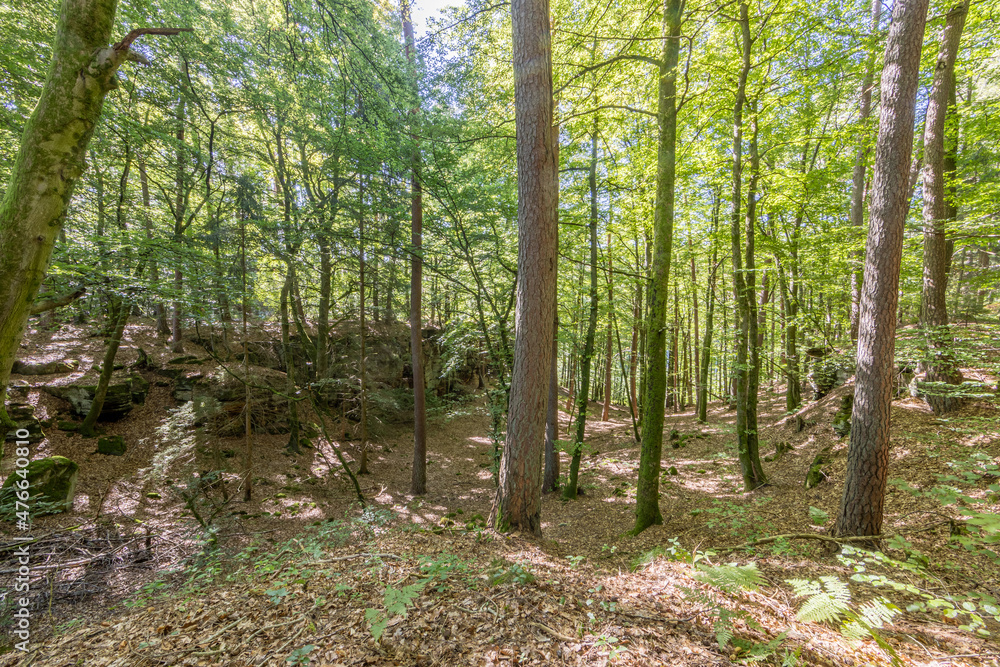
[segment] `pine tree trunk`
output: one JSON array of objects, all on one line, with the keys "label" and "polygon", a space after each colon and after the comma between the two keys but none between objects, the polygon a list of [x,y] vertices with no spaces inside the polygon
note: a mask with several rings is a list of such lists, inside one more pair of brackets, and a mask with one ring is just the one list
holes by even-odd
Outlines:
[{"label": "pine tree trunk", "polygon": [[506,440],[500,467],[498,492],[490,518],[491,525],[503,530],[513,529],[536,535],[542,534],[540,516],[544,430],[550,381],[551,348],[556,307],[557,235],[554,214],[552,107],[552,72],[549,6],[547,0],[513,0],[511,4],[512,21],[516,144],[518,172],[518,274],[516,298],[516,332]]},{"label": "pine tree trunk", "polygon": [[890,450],[890,414],[895,366],[894,357],[898,287],[905,219],[909,190],[906,176],[912,150],[916,95],[928,0],[896,0],[889,30],[881,86],[882,99],[872,187],[858,338],[858,361],[845,483],[835,533],[846,536],[880,535],[882,529],[883,509]]}]

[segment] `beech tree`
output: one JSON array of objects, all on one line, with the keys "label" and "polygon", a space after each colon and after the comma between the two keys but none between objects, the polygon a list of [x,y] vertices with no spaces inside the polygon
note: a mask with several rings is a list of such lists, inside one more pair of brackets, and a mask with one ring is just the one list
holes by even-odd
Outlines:
[{"label": "beech tree", "polygon": [[55,241],[59,234],[76,181],[84,171],[87,148],[101,115],[105,97],[117,84],[115,76],[118,69],[129,57],[131,44],[142,34],[177,34],[177,29],[143,29],[133,31],[118,43],[109,45],[118,0],[64,0],[61,6],[50,66],[38,103],[24,127],[19,147],[0,208],[0,423],[7,428],[12,426],[2,402],[15,357],[34,299],[45,275]]},{"label": "beech tree", "polygon": [[836,534],[846,536],[875,536],[881,534],[890,445],[889,417],[893,390],[896,313],[904,223],[909,192],[909,174],[920,58],[929,0],[898,0],[894,7],[887,40],[881,82],[881,107],[872,186],[866,254],[860,306],[856,380],[845,483],[836,526]]},{"label": "beech tree", "polygon": [[[955,385],[963,380],[952,350],[953,342],[948,330],[947,293],[948,272],[955,244],[947,238],[950,223],[954,222],[957,211],[953,186],[948,182],[955,178],[955,146],[958,138],[947,129],[949,110],[954,115],[955,83],[955,61],[970,2],[964,0],[947,13],[925,119],[923,185],[923,271],[921,313],[921,324],[924,328],[928,346],[927,381]],[[936,414],[942,414],[955,409],[960,403],[945,387],[933,386],[928,389],[927,400]]]}]

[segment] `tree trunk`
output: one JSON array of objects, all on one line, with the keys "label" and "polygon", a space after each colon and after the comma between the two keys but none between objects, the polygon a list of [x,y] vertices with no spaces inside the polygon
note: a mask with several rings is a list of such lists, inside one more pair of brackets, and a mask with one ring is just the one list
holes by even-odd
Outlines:
[{"label": "tree trunk", "polygon": [[[734,110],[734,129],[732,177],[733,181],[731,223],[735,326],[734,331],[736,354],[735,368],[736,420],[737,449],[745,491],[753,490],[766,482],[758,455],[756,413],[756,381],[759,371],[754,365],[756,361],[756,300],[753,275],[753,228],[749,225],[745,249],[747,260],[745,268],[742,255],[740,226],[741,222],[743,113],[746,102],[746,83],[750,70],[750,60],[752,44],[747,2],[742,2],[740,6],[741,50],[742,62]],[[748,194],[748,223],[753,215],[754,193]],[[751,161],[756,160],[756,119],[755,124]],[[751,191],[755,188],[757,172],[752,163]]]},{"label": "tree trunk", "polygon": [[[411,334],[411,360],[413,375],[414,417],[414,449],[410,492],[415,495],[426,494],[426,384],[424,374],[422,339],[422,269],[423,265],[422,250],[422,185],[420,179],[420,155],[419,146],[415,142],[411,158],[411,249],[410,312],[409,319]],[[417,88],[416,83],[415,50],[409,0],[404,0],[401,4],[404,36],[414,92]],[[416,142],[415,132],[411,138]],[[415,108],[411,113],[417,113]]]},{"label": "tree trunk", "polygon": [[554,323],[554,332],[552,344],[552,352],[545,434],[543,492],[554,492],[558,490],[559,486],[560,462],[558,444],[558,375],[557,371],[558,361],[558,316]]},{"label": "tree trunk", "polygon": [[127,44],[120,49],[108,46],[118,0],[62,0],[49,70],[39,100],[24,127],[20,144],[0,206],[0,426],[12,427],[3,405],[11,368],[25,328],[30,307],[46,272],[53,247],[64,222],[66,210],[76,182],[85,167],[86,149],[100,116],[105,95],[116,86],[115,73],[128,54]]},{"label": "tree trunk", "polygon": [[535,535],[541,535],[540,515],[544,429],[548,395],[554,318],[556,313],[557,235],[553,211],[554,191],[552,175],[554,156],[552,134],[552,74],[549,6],[547,0],[513,0],[511,4],[516,118],[515,122],[518,175],[518,272],[516,298],[516,331],[506,439],[499,475],[499,484],[490,523],[501,530],[519,530]]},{"label": "tree trunk", "polygon": [[882,529],[883,507],[889,460],[890,411],[893,386],[896,313],[905,216],[909,191],[907,177],[912,148],[916,95],[928,0],[897,0],[888,34],[881,84],[882,99],[872,187],[862,295],[857,356],[858,362],[845,483],[835,533],[846,536],[879,535]]},{"label": "tree trunk", "polygon": [[609,230],[607,237],[608,272],[607,277],[608,285],[608,319],[605,352],[604,400],[602,415],[602,421],[607,422],[609,419],[612,396],[612,325],[611,310],[614,306],[613,301],[613,281],[612,264],[611,235]]},{"label": "tree trunk", "polygon": [[[862,139],[857,151],[852,176],[852,194],[850,214],[852,226],[862,228],[864,224],[864,205],[866,190],[866,173],[869,148],[868,132],[866,126],[871,110],[873,81],[877,52],[875,46],[870,44],[870,52],[861,86],[860,96],[859,125]],[[852,342],[857,340],[861,282],[862,276],[859,268],[851,271],[851,296],[850,331]],[[871,32],[873,36],[879,33],[882,5],[882,0],[870,0],[871,22]],[[860,263],[861,257],[859,252],[855,259]]]},{"label": "tree trunk", "polygon": [[286,402],[290,429],[289,438],[286,444],[286,450],[290,453],[296,455],[300,453],[299,442],[299,424],[297,410],[297,403],[291,398],[296,391],[295,382],[295,363],[290,341],[290,318],[289,310],[293,280],[293,272],[290,264],[286,270],[285,280],[280,295],[280,316],[281,336],[286,375],[286,383],[285,388],[288,398]]},{"label": "tree trunk", "polygon": [[563,499],[575,499],[577,495],[578,476],[582,455],[590,393],[591,368],[595,350],[595,345],[598,309],[597,227],[598,221],[597,176],[598,121],[595,115],[594,125],[591,135],[591,157],[589,171],[590,209],[589,233],[590,245],[590,307],[583,354],[580,359],[580,383],[577,398],[575,428],[572,455],[567,483],[563,489]]},{"label": "tree trunk", "polygon": [[680,40],[682,0],[665,0],[662,30],[664,38],[659,71],[657,183],[657,194],[655,206],[653,263],[648,293],[650,307],[646,335],[646,364],[643,380],[641,449],[637,488],[636,521],[632,533],[637,534],[654,524],[662,524],[663,520],[659,505],[659,483],[661,463],[666,385],[665,349],[666,345],[666,314],[669,297],[669,275],[673,234],[677,115],[676,86]]},{"label": "tree trunk", "polygon": [[[923,186],[923,275],[921,321],[928,351],[926,380],[934,383],[960,384],[963,378],[953,353],[953,340],[950,333],[946,302],[948,267],[952,253],[952,245],[946,238],[947,226],[955,221],[956,209],[948,181],[954,177],[954,160],[949,158],[951,140],[947,135],[949,103],[955,96],[955,62],[970,0],[965,0],[948,13],[946,20],[925,119]],[[927,401],[936,415],[956,410],[962,402],[936,386],[928,389]]]},{"label": "tree trunk", "polygon": [[[173,207],[175,243],[180,247],[185,228],[186,203],[184,166],[186,161],[184,148],[186,111],[185,86],[183,82],[186,78],[186,63],[181,55],[178,55],[178,65],[182,82],[175,111],[176,132],[175,173],[175,202]],[[180,300],[183,292],[183,274],[179,262],[174,269],[174,299],[171,316],[171,351],[175,353],[183,353],[182,326],[182,305]]]},{"label": "tree trunk", "polygon": [[115,315],[113,330],[103,360],[101,370],[92,405],[80,428],[80,433],[87,438],[96,436],[95,428],[104,404],[114,369],[114,363],[131,310],[131,304],[122,299],[116,299],[118,305],[111,310]]}]

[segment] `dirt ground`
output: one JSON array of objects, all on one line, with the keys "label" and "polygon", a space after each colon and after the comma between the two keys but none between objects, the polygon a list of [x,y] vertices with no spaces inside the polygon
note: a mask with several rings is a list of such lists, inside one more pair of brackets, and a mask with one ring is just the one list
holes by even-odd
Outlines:
[{"label": "dirt ground", "polygon": [[[732,444],[734,413],[713,403],[707,424],[696,424],[692,410],[667,416],[665,430],[688,436],[678,449],[665,437],[661,501],[664,523],[633,537],[626,534],[633,524],[638,450],[627,411],[613,409],[610,421],[589,420],[578,500],[566,502],[553,493],[542,497],[542,540],[497,534],[483,527],[494,497],[487,413],[483,396],[433,411],[428,424],[427,495],[409,495],[412,431],[406,424],[376,424],[369,455],[371,474],[359,478],[368,506],[363,510],[332,449],[355,462],[359,445],[342,423],[326,423],[332,442],[320,437],[298,457],[284,452],[285,435],[257,436],[253,439],[254,500],[245,503],[237,481],[245,457],[245,440],[199,436],[178,410],[169,386],[153,386],[145,404],[104,431],[125,436],[130,448],[123,458],[95,454],[95,441],[51,427],[32,456],[64,455],[81,464],[74,512],[37,519],[39,580],[30,654],[0,655],[0,665],[557,665],[724,665],[749,661],[751,651],[715,641],[720,610],[742,610],[730,623],[737,634],[760,646],[787,632],[764,661],[769,664],[889,665],[893,657],[871,640],[850,643],[832,626],[799,622],[789,579],[852,574],[820,540],[786,539],[734,552],[725,548],[773,535],[827,534],[835,519],[844,475],[847,442],[829,428],[845,387],[786,419],[782,394],[760,394],[762,456],[787,442],[793,449],[764,467],[770,484],[745,494]],[[971,404],[952,420],[937,420],[917,398],[894,402],[891,478],[927,490],[955,463],[976,452],[984,462],[1000,463],[1000,416],[992,405]],[[948,543],[957,510],[890,482],[885,507],[885,534],[904,532],[912,548],[928,558],[940,592],[975,589],[997,597],[1000,570],[991,560]],[[1000,645],[957,627],[959,620],[903,612],[881,635],[907,665],[995,665]],[[80,359],[79,370],[60,376],[14,378],[20,383],[61,382],[92,376],[102,342],[67,329],[30,335],[23,356]],[[194,475],[213,468],[225,450],[226,494],[216,485],[197,506],[210,513],[217,549],[205,557],[205,534],[181,497]],[[689,555],[697,553],[700,564],[755,563],[762,578],[758,589],[725,593],[701,581]],[[159,365],[172,357],[147,326],[132,326],[118,361],[132,364],[141,345]],[[388,609],[387,591],[407,591],[415,593],[406,615],[390,614],[381,641],[373,640],[365,610]],[[35,404],[41,419],[64,419],[68,404],[28,385],[12,393]],[[802,484],[814,456],[826,446],[833,448],[824,483],[807,491]],[[671,549],[679,556],[656,558],[634,570],[636,559],[656,548]],[[983,477],[968,495],[986,498],[990,479]],[[211,362],[191,372],[219,372]],[[13,463],[6,457],[0,475],[5,477]],[[188,342],[185,354],[205,354]],[[0,569],[11,562],[0,550]],[[998,511],[995,501],[979,510]],[[5,541],[11,524],[0,524]]]}]

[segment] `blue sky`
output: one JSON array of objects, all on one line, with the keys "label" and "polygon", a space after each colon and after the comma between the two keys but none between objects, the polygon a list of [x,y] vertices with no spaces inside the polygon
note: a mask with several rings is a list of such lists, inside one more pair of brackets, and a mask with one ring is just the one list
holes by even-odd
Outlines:
[{"label": "blue sky", "polygon": [[414,25],[414,32],[417,39],[425,35],[427,26],[427,19],[431,17],[435,17],[439,15],[441,9],[450,6],[461,6],[464,0],[414,0],[412,7],[412,14]]}]

